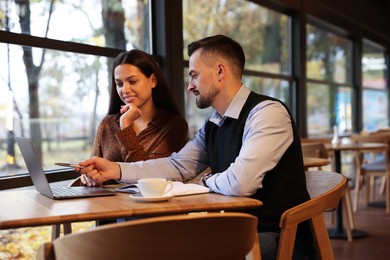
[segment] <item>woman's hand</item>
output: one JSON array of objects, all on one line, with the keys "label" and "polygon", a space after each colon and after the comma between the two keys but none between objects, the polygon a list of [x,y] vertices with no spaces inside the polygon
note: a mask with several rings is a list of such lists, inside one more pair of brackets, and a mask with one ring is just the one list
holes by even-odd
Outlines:
[{"label": "woman's hand", "polygon": [[141,116],[142,112],[139,108],[134,105],[129,103],[123,106],[122,106],[120,111],[122,114],[120,118],[120,128],[123,129],[127,127],[132,125],[135,120]]}]

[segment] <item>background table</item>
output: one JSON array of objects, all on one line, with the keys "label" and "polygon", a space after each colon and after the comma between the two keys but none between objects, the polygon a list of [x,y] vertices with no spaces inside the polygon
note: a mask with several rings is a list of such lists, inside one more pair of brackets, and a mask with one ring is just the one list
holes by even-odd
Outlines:
[{"label": "background table", "polygon": [[[342,174],[341,155],[341,151],[365,151],[376,150],[386,148],[386,144],[380,143],[342,143],[340,144],[325,144],[326,149],[329,151],[333,151],[334,155],[335,171]],[[347,235],[343,226],[343,219],[342,204],[340,201],[338,208],[336,212],[336,229],[329,229],[329,236],[332,238],[343,239],[347,239]],[[363,238],[367,236],[367,232],[355,229],[351,231],[353,238]]]},{"label": "background table", "polygon": [[111,219],[131,217],[142,217],[175,214],[182,214],[191,212],[208,211],[218,211],[222,210],[231,211],[238,211],[260,207],[262,205],[261,201],[245,197],[240,197],[226,196],[213,193],[175,197],[168,201],[162,202],[136,202],[131,199],[128,194],[120,193],[114,196],[84,198],[60,200],[53,200],[40,194],[34,190],[23,190],[19,191],[0,192],[0,229],[4,229],[48,225],[105,219]]}]

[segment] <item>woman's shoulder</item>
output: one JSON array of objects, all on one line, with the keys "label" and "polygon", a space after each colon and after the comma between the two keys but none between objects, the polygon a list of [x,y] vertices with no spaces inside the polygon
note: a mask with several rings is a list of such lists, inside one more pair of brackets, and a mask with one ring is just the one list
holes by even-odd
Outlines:
[{"label": "woman's shoulder", "polygon": [[165,124],[177,127],[180,126],[189,128],[187,122],[183,116],[176,114],[170,112],[162,109],[160,109],[156,116],[156,118],[155,122],[158,124]]},{"label": "woman's shoulder", "polygon": [[105,115],[101,121],[102,122],[110,122],[119,120],[120,116],[120,114],[116,113],[114,114],[109,114]]},{"label": "woman's shoulder", "polygon": [[108,114],[107,116],[106,114],[100,122],[100,124],[101,126],[106,125],[112,125],[113,123],[117,123],[119,122],[120,114]]}]

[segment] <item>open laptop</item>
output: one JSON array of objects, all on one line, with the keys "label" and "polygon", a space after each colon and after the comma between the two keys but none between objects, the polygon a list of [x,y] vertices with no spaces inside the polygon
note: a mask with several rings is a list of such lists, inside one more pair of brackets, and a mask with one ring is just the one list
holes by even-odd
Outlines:
[{"label": "open laptop", "polygon": [[15,137],[17,143],[20,149],[25,162],[31,177],[34,185],[37,191],[46,196],[53,199],[64,199],[86,197],[106,196],[111,195],[115,195],[117,192],[97,187],[90,187],[84,186],[70,187],[66,186],[56,187],[51,187],[48,181],[43,169],[37,153],[35,148],[32,142],[29,138],[19,137]]}]

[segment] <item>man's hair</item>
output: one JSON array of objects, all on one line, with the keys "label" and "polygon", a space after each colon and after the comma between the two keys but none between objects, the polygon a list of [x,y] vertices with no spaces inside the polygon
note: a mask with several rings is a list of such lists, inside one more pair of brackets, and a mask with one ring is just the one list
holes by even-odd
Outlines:
[{"label": "man's hair", "polygon": [[205,59],[205,63],[212,64],[212,60],[215,55],[219,56],[225,59],[230,62],[232,66],[235,73],[241,78],[245,64],[245,55],[241,45],[232,39],[224,35],[215,35],[198,40],[193,42],[188,45],[188,55],[191,56],[196,50],[201,49],[201,56]]}]

